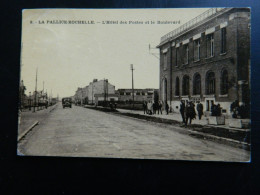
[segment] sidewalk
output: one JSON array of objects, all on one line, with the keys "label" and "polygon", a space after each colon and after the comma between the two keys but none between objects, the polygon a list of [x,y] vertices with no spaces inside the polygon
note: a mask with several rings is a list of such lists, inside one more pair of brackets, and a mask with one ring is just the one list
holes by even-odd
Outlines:
[{"label": "sidewalk", "polygon": [[[147,116],[171,120],[176,121],[182,123],[182,118],[180,113],[169,113],[168,116],[164,110],[162,113],[163,114],[157,114],[158,112],[156,114],[152,115],[144,114],[144,112],[140,110],[131,110],[121,109],[117,109],[119,112],[124,113],[138,114],[140,115]],[[201,120],[198,119],[198,116],[196,116],[196,119],[192,120],[192,124],[205,126],[207,127],[222,128],[231,130],[244,131],[249,131],[249,129],[231,128],[229,125],[229,121],[227,121],[231,119],[226,119],[226,124],[224,125],[209,125],[208,122],[208,118],[203,115],[202,116]],[[232,119],[235,120],[237,119]],[[237,120],[239,120],[238,118]]]},{"label": "sidewalk", "polygon": [[37,111],[37,108],[35,112],[33,112],[33,108],[32,107],[31,111],[28,110],[20,112],[20,124],[18,124],[18,137],[26,131],[34,124],[44,119],[44,116],[53,110],[57,105],[58,104],[51,106],[46,109],[44,109]]},{"label": "sidewalk", "polygon": [[[182,122],[182,119],[181,114],[175,113],[170,113],[167,115],[163,110],[163,114],[156,114],[152,115],[144,114],[144,112],[143,111],[129,110],[121,109],[117,109],[119,112],[124,113],[129,113],[142,115],[154,117],[166,119],[178,121],[178,122]],[[201,120],[198,119],[192,120],[192,124],[203,125],[207,125],[207,120],[203,115]]]},{"label": "sidewalk", "polygon": [[[207,117],[202,117],[202,120],[196,119],[193,120],[191,125],[188,124],[187,128],[189,132],[190,131],[202,136],[203,137],[207,139],[216,140],[220,140],[230,144],[230,143],[235,144],[239,147],[245,148],[245,144],[248,150],[249,149],[250,149],[250,137],[250,129],[245,129],[233,128],[229,127],[229,123],[228,122],[224,125],[208,125],[208,121]],[[145,115],[143,111],[129,110],[122,109],[118,109],[116,110],[120,113],[124,115],[128,115],[131,117],[143,119],[145,120],[159,122],[159,123],[174,124],[179,126],[184,127],[184,123],[183,125],[182,120],[181,114],[175,113],[170,113],[167,115],[164,111],[162,115],[154,114],[156,115],[150,115],[146,114]],[[156,120],[156,119],[160,119],[161,120]]]}]

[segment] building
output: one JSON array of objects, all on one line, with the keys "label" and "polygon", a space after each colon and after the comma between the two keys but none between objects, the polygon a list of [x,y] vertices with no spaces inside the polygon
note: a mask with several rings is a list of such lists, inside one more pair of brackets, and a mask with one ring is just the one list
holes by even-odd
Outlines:
[{"label": "building", "polygon": [[109,94],[115,94],[115,86],[109,83],[108,80],[108,79],[101,80],[93,79],[93,82],[89,83],[88,88],[88,104],[94,104],[95,102],[95,95],[98,94],[103,94],[104,100],[105,101],[109,100],[107,98]]},{"label": "building", "polygon": [[118,102],[118,94],[109,94],[105,95],[104,93],[100,94],[96,94],[94,95],[95,101],[95,105],[105,105],[103,104],[106,100],[106,102]]},{"label": "building", "polygon": [[95,95],[98,94],[100,95],[96,96],[101,98],[101,97],[103,93],[104,101],[108,101],[108,95],[115,94],[115,86],[109,83],[107,79],[101,80],[93,79],[93,82],[90,82],[86,87],[82,88],[79,87],[76,91],[74,96],[73,97],[73,101],[76,102],[74,103],[79,105],[86,104],[94,104],[96,100],[95,99]]},{"label": "building", "polygon": [[250,102],[250,8],[212,8],[171,32],[161,37],[161,42],[157,47],[160,51],[160,100],[167,101],[173,110],[179,112],[180,100],[184,100],[197,102],[199,101],[203,104],[205,113],[209,113],[212,104],[219,104],[222,108],[222,113],[230,114],[230,106],[233,101],[238,100],[240,104],[244,104],[248,105]]},{"label": "building", "polygon": [[88,103],[88,86],[81,88],[77,87],[79,88],[77,89],[73,98],[73,101],[76,102],[74,103],[79,105],[86,104]]},{"label": "building", "polygon": [[[154,89],[149,88],[145,89],[134,89],[134,100],[135,102],[152,101],[158,101],[158,89]],[[133,93],[132,89],[118,89],[117,91],[119,95],[119,101],[122,102],[131,102],[133,99]]]}]

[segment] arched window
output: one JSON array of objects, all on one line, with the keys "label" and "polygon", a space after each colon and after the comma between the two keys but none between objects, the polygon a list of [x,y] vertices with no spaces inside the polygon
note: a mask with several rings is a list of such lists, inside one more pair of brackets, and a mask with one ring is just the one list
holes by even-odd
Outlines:
[{"label": "arched window", "polygon": [[183,78],[182,83],[182,95],[189,95],[189,76],[185,75]]},{"label": "arched window", "polygon": [[215,76],[214,72],[209,72],[206,77],[206,94],[215,94]]},{"label": "arched window", "polygon": [[180,90],[179,77],[176,77],[175,88],[175,95],[178,96],[180,95]]},{"label": "arched window", "polygon": [[227,70],[223,70],[225,71],[222,71],[221,78],[221,95],[228,94],[228,74]]},{"label": "arched window", "polygon": [[193,82],[193,94],[196,95],[200,95],[201,93],[201,77],[199,73],[198,73],[196,74],[195,74]]}]

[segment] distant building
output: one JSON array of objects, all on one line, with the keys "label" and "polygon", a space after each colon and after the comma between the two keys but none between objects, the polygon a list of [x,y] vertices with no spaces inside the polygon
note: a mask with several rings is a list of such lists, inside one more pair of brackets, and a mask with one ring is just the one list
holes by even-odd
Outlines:
[{"label": "distant building", "polygon": [[104,93],[100,94],[95,94],[94,96],[95,100],[95,104],[98,105],[103,105],[103,102],[107,101],[108,102],[118,102],[118,94],[109,94],[105,95]]},{"label": "distant building", "polygon": [[[146,88],[148,89],[134,89],[134,100],[135,102],[152,101],[158,101],[158,89]],[[117,91],[119,95],[119,101],[122,102],[131,102],[133,99],[133,93],[132,89],[118,89]]]},{"label": "distant building", "polygon": [[115,86],[109,83],[107,79],[101,80],[94,79],[93,82],[89,83],[88,88],[88,104],[94,104],[95,102],[95,94],[104,94],[103,96],[106,102],[107,99],[105,98],[110,94],[115,94]]},{"label": "distant building", "polygon": [[90,82],[89,85],[83,88],[78,88],[73,97],[74,102],[79,105],[84,104],[94,104],[96,100],[95,97],[96,94],[104,94],[103,96],[105,101],[107,101],[107,99],[108,95],[115,94],[115,86],[109,83],[107,79],[101,80],[93,79],[93,82]]},{"label": "distant building", "polygon": [[82,88],[78,88],[74,95],[73,100],[75,103],[76,104],[80,105],[83,104],[87,104],[88,102],[88,86]]},{"label": "distant building", "polygon": [[160,100],[168,103],[174,111],[179,111],[180,100],[192,101],[196,102],[200,101],[203,105],[206,112],[210,112],[212,104],[220,104],[224,113],[230,114],[230,106],[233,101],[238,100],[240,104],[250,104],[250,8],[212,8],[178,28],[162,37],[159,45],[157,46],[160,50]]}]

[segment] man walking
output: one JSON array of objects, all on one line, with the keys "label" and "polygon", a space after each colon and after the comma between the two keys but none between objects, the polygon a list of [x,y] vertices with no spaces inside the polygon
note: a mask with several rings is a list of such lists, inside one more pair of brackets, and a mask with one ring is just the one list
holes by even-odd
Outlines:
[{"label": "man walking", "polygon": [[147,112],[147,104],[145,100],[143,103],[143,109],[145,115]]},{"label": "man walking", "polygon": [[200,121],[203,114],[203,106],[199,101],[196,108],[198,113],[199,119]]},{"label": "man walking", "polygon": [[184,116],[185,108],[185,101],[183,100],[181,100],[180,111],[182,118],[183,123],[185,123],[185,114]]},{"label": "man walking", "polygon": [[188,120],[189,120],[189,124],[191,124],[192,120],[196,118],[196,115],[194,105],[192,102],[188,102],[188,103],[185,109],[185,116],[186,114],[185,119],[185,127],[187,127]]}]

